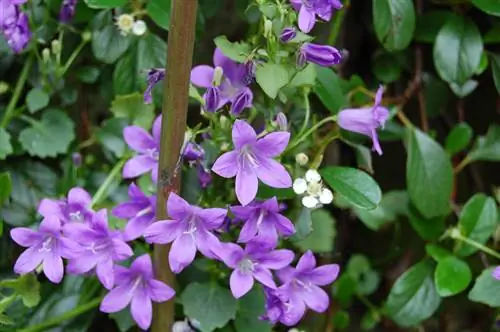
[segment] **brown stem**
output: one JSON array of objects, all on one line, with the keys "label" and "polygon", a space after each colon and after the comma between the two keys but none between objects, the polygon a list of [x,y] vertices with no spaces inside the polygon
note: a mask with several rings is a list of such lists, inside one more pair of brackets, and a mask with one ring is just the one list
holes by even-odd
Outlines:
[{"label": "brown stem", "polygon": [[[168,66],[164,84],[164,96],[159,163],[158,189],[156,210],[157,220],[164,220],[168,218],[165,202],[171,192],[180,192],[180,175],[179,162],[185,134],[188,104],[188,95],[190,74],[194,46],[197,4],[197,0],[173,0],[171,4],[171,16],[168,40],[167,62]],[[154,261],[156,277],[160,280],[170,285],[175,286],[175,277],[169,267],[168,258],[170,247],[166,245],[154,245]],[[170,301],[155,305],[153,320],[153,332],[163,332],[170,331],[174,320],[174,299]]]},{"label": "brown stem", "polygon": [[[421,45],[417,44],[415,48],[415,72],[414,81],[417,86],[417,93],[419,108],[420,119],[421,127],[424,132],[427,132],[429,129],[428,119],[426,111],[425,96],[422,87],[423,58],[422,49]],[[416,7],[417,13],[420,17],[423,13],[423,0],[416,0]]]}]

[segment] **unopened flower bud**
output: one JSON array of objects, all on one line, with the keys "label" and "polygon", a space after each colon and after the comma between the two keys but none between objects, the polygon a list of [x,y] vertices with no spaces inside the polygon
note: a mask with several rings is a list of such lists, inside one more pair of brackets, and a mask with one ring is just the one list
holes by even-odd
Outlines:
[{"label": "unopened flower bud", "polygon": [[5,81],[0,81],[0,95],[4,94],[5,93],[9,90],[9,86],[8,83],[4,82]]},{"label": "unopened flower bud", "polygon": [[82,39],[85,41],[90,41],[92,37],[92,33],[89,31],[84,31],[82,34]]},{"label": "unopened flower bud", "polygon": [[208,88],[204,96],[204,110],[208,112],[215,112],[217,109],[220,99],[220,92],[218,88],[216,87],[210,87],[212,88]]},{"label": "unopened flower bud", "polygon": [[144,35],[147,30],[147,26],[145,22],[141,20],[137,20],[133,25],[132,30],[133,34],[139,36],[140,36]]},{"label": "unopened flower bud", "polygon": [[306,154],[301,152],[302,153],[298,153],[295,157],[296,163],[300,165],[300,166],[304,166],[308,163],[309,159],[307,155]]},{"label": "unopened flower bud", "polygon": [[221,150],[223,151],[227,151],[229,148],[229,144],[227,143],[223,143],[221,146]]},{"label": "unopened flower bud", "polygon": [[246,91],[244,91],[237,95],[231,105],[231,114],[235,115],[239,115],[245,108],[251,106],[253,100],[253,96],[249,90]]},{"label": "unopened flower bud", "polygon": [[221,67],[217,66],[218,67],[215,67],[213,76],[212,85],[216,87],[220,86],[223,76],[223,70]]},{"label": "unopened flower bud", "polygon": [[276,121],[277,124],[279,129],[283,131],[287,131],[288,129],[288,122],[286,116],[283,112],[281,112],[277,114]]},{"label": "unopened flower bud", "polygon": [[230,128],[230,122],[227,116],[221,115],[219,121],[220,121],[220,125],[221,129],[225,130]]},{"label": "unopened flower bud", "polygon": [[282,43],[286,43],[296,37],[297,32],[295,28],[293,27],[286,27],[288,28],[284,28],[280,35],[280,40]]},{"label": "unopened flower bud", "polygon": [[300,62],[298,59],[298,64],[302,63],[302,65],[305,64],[305,61],[315,63],[321,66],[328,67],[339,64],[342,60],[342,53],[337,49],[329,45],[322,45],[310,43],[304,43],[300,49],[299,54]]},{"label": "unopened flower bud", "polygon": [[42,51],[42,58],[44,63],[48,63],[50,62],[51,54],[50,50],[48,48],[44,48]]},{"label": "unopened flower bud", "polygon": [[272,21],[267,19],[265,19],[264,24],[264,35],[266,38],[270,38],[272,35]]},{"label": "unopened flower bud", "polygon": [[60,53],[61,51],[61,45],[59,41],[57,40],[53,40],[51,44],[51,47],[52,53],[56,55]]},{"label": "unopened flower bud", "polygon": [[128,14],[122,14],[117,18],[116,23],[117,26],[123,36],[127,35],[132,29],[134,25],[134,19],[132,15]]},{"label": "unopened flower bud", "polygon": [[76,167],[80,167],[82,164],[82,155],[80,153],[76,152],[72,154],[72,161],[74,166]]}]

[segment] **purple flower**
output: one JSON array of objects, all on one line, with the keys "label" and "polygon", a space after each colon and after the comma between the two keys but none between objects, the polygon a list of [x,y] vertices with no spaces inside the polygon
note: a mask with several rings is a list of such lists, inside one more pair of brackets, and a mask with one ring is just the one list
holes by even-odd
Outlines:
[{"label": "purple flower", "polygon": [[500,266],[497,267],[493,270],[492,275],[495,279],[500,280]]},{"label": "purple flower", "polygon": [[204,159],[205,155],[205,152],[203,148],[198,144],[192,142],[188,142],[183,152],[183,156],[184,160],[189,161],[198,161]]},{"label": "purple flower", "polygon": [[382,150],[379,141],[378,142],[377,128],[383,128],[389,116],[389,110],[381,105],[383,90],[383,86],[380,86],[376,94],[374,105],[371,107],[352,109],[345,109],[339,112],[338,115],[337,122],[340,127],[346,130],[355,132],[369,137],[372,139],[373,145],[372,149],[376,151],[380,155],[382,155]]},{"label": "purple flower", "polygon": [[75,187],[70,190],[66,200],[61,200],[43,199],[38,206],[38,211],[43,217],[47,218],[51,216],[54,216],[61,220],[63,224],[72,222],[85,223],[91,222],[94,212],[91,207],[92,199],[88,192],[81,188]]},{"label": "purple flower", "polygon": [[310,43],[304,43],[300,48],[298,59],[298,66],[302,67],[305,61],[315,63],[321,66],[328,67],[338,64],[342,61],[342,55],[340,51],[333,47],[328,45],[322,45]]},{"label": "purple flower", "polygon": [[212,181],[212,176],[209,169],[205,168],[202,164],[199,164],[197,168],[198,174],[198,178],[200,186],[204,189],[210,185]]},{"label": "purple flower", "polygon": [[261,243],[252,241],[246,245],[244,250],[236,244],[230,243],[223,244],[223,260],[226,265],[233,269],[230,278],[230,286],[232,293],[235,298],[239,298],[248,293],[253,286],[255,279],[267,287],[275,289],[276,285],[270,270],[282,269],[293,261],[294,255],[292,251],[284,249],[278,250],[274,250],[265,243]]},{"label": "purple flower", "polygon": [[44,273],[51,282],[58,283],[62,280],[64,272],[63,262],[62,257],[67,258],[73,257],[73,253],[79,250],[77,244],[66,238],[62,237],[61,230],[62,225],[60,219],[53,215],[43,219],[37,232],[29,228],[20,227],[12,229],[10,233],[12,239],[18,244],[28,248],[20,255],[15,264],[14,271],[19,274],[25,274],[35,270],[43,262],[43,269]]},{"label": "purple flower", "polygon": [[155,221],[155,213],[156,195],[147,196],[142,192],[138,186],[133,183],[129,187],[128,191],[129,201],[120,204],[113,209],[112,213],[115,217],[128,220],[127,224],[125,227],[123,236],[126,241],[134,240],[142,236],[147,227]]},{"label": "purple flower", "polygon": [[68,263],[68,272],[76,274],[81,274],[86,273],[95,268],[97,276],[100,281],[105,288],[110,289],[113,287],[115,279],[114,262],[121,261],[133,256],[133,251],[123,240],[119,231],[113,231],[108,228],[107,209],[103,209],[94,214],[91,224],[72,223],[65,225],[63,230],[65,235],[79,244],[81,248]]},{"label": "purple flower", "polygon": [[228,178],[236,177],[236,195],[239,201],[243,206],[247,205],[256,197],[258,186],[258,179],[271,187],[280,188],[288,188],[292,186],[292,180],[285,167],[273,159],[282,153],[288,144],[290,136],[289,132],[280,131],[271,133],[263,137],[258,139],[255,131],[249,124],[242,120],[236,120],[233,126],[232,133],[232,138],[235,149],[220,156],[212,167],[212,171],[223,177]]},{"label": "purple flower", "polygon": [[148,71],[147,75],[147,79],[148,85],[144,93],[144,103],[147,104],[151,104],[152,102],[152,90],[156,84],[164,79],[165,75],[165,69],[157,68],[153,68]]},{"label": "purple flower", "polygon": [[138,155],[128,160],[124,166],[122,174],[124,178],[133,178],[148,172],[151,172],[152,180],[156,183],[158,175],[158,165],[161,130],[161,124],[162,118],[160,114],[153,123],[152,136],[142,128],[134,125],[124,128],[123,134],[126,142],[131,149],[139,153]]},{"label": "purple flower", "polygon": [[72,154],[72,161],[74,166],[77,167],[81,167],[82,163],[82,155],[78,152],[76,152]]},{"label": "purple flower", "polygon": [[2,31],[9,45],[15,53],[20,53],[27,45],[31,37],[31,33],[29,30],[28,18],[26,14],[20,11],[20,4],[25,1],[12,1],[9,7],[8,1],[3,0],[0,4],[0,10],[6,12],[1,14],[0,15],[0,24],[1,22],[0,31]]},{"label": "purple flower", "polygon": [[170,266],[173,272],[178,273],[182,271],[185,267],[192,263],[198,250],[205,256],[211,258],[216,258],[220,249],[220,241],[209,231],[217,229],[222,225],[227,212],[225,209],[217,208],[203,209],[196,206],[192,206],[183,199],[174,193],[171,193],[168,198],[167,205],[167,211],[172,220],[165,220],[154,223],[146,229],[144,236],[147,242],[164,244],[173,242],[169,255],[169,260]]},{"label": "purple flower", "polygon": [[109,292],[104,298],[100,306],[100,311],[108,313],[112,313],[120,311],[130,304],[132,316],[142,330],[146,330],[150,327],[152,319],[152,301],[160,303],[171,299],[175,294],[174,290],[159,280],[154,279],[152,262],[149,254],[144,254],[133,261],[129,269],[121,266],[116,266],[116,287]]},{"label": "purple flower", "polygon": [[253,239],[255,239],[269,244],[274,247],[278,241],[278,232],[286,236],[290,236],[294,234],[295,230],[294,226],[290,220],[279,213],[280,211],[277,198],[274,197],[265,201],[256,202],[256,201],[246,206],[237,206],[231,207],[231,210],[235,216],[237,218],[245,221],[238,238],[238,242],[246,243]]},{"label": "purple flower", "polygon": [[[253,67],[249,68],[244,64],[240,64],[233,61],[227,57],[216,47],[213,57],[213,62],[216,68],[205,65],[200,65],[193,68],[191,72],[191,81],[194,85],[208,89],[207,90],[204,97],[205,103],[205,108],[210,112],[218,110],[228,103],[231,103],[231,112],[236,115],[240,114],[244,109],[252,106],[253,94],[248,85],[251,81],[249,78],[249,74]],[[221,72],[223,77],[217,77]]]},{"label": "purple flower", "polygon": [[286,43],[296,37],[297,32],[295,28],[293,27],[287,27],[282,30],[282,31],[279,38],[282,43]]},{"label": "purple flower", "polygon": [[61,5],[59,16],[59,20],[64,23],[67,23],[73,18],[78,0],[63,0],[63,1]]},{"label": "purple flower", "polygon": [[276,123],[279,129],[283,131],[288,131],[288,121],[286,116],[283,112],[279,112],[276,117]]},{"label": "purple flower", "polygon": [[333,282],[337,277],[339,273],[339,266],[336,264],[332,264],[316,267],[316,261],[312,251],[307,251],[300,259],[297,264],[296,268],[288,267],[277,271],[278,278],[284,283],[278,290],[279,297],[285,302],[286,312],[293,313],[289,318],[281,320],[284,324],[291,325],[295,325],[305,313],[307,307],[316,312],[323,312],[328,308],[329,302],[328,294],[318,286],[324,286]]},{"label": "purple flower", "polygon": [[329,21],[331,18],[333,10],[342,8],[342,3],[338,0],[290,0],[291,3],[295,10],[299,11],[298,23],[300,30],[306,33],[310,32],[314,26],[316,22],[316,16],[325,21]]}]

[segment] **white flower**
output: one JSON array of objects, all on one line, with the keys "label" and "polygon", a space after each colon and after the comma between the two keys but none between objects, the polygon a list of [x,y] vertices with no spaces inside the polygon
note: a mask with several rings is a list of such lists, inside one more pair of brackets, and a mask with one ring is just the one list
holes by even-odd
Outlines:
[{"label": "white flower", "polygon": [[321,177],[319,173],[315,170],[312,169],[307,171],[304,178],[298,178],[294,181],[293,186],[294,192],[300,195],[305,195],[302,199],[302,204],[306,207],[311,209],[315,208],[320,207],[324,204],[330,204],[333,200],[333,193],[328,189],[324,187],[321,181]]},{"label": "white flower", "polygon": [[173,324],[172,328],[172,332],[194,332],[194,331],[189,325],[187,321],[187,320],[183,321],[178,321]]},{"label": "white flower", "polygon": [[138,36],[142,36],[147,30],[147,26],[145,22],[141,20],[137,20],[133,25],[132,30],[133,34]]},{"label": "white flower", "polygon": [[134,25],[134,19],[132,15],[128,14],[121,14],[116,20],[116,24],[118,28],[123,36],[127,35],[132,29]]},{"label": "white flower", "polygon": [[298,153],[295,157],[296,163],[300,165],[301,166],[305,166],[307,164],[309,160],[308,156],[304,153]]}]

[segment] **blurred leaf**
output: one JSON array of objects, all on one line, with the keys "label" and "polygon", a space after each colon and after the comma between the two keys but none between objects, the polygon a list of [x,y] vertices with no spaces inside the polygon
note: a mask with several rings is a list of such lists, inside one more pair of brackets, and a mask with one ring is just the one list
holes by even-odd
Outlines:
[{"label": "blurred leaf", "polygon": [[147,12],[150,17],[156,24],[164,29],[169,30],[171,10],[171,0],[150,0],[145,8]]},{"label": "blurred leaf", "polygon": [[496,267],[490,267],[482,271],[481,275],[477,278],[473,287],[468,295],[468,299],[475,302],[482,303],[491,307],[500,307],[500,298],[498,295],[500,292],[500,282],[491,275]]},{"label": "blurred leaf", "polygon": [[336,300],[339,302],[340,306],[344,308],[350,306],[353,296],[355,296],[357,288],[357,282],[355,278],[349,274],[343,272],[335,282],[332,286],[332,292]]},{"label": "blurred leaf", "polygon": [[468,264],[465,262],[453,256],[450,256],[439,261],[435,273],[435,283],[438,294],[443,297],[448,297],[459,293],[466,289],[472,279],[472,273]]},{"label": "blurred leaf", "polygon": [[491,44],[500,43],[500,26],[493,26],[483,37],[483,42],[486,44]]},{"label": "blurred leaf", "polygon": [[132,316],[129,308],[126,308],[118,312],[110,314],[109,317],[113,319],[115,322],[120,332],[125,332],[129,331],[132,327],[136,326],[136,322],[134,320]]},{"label": "blurred leaf", "polygon": [[394,284],[390,292],[385,306],[385,310],[395,323],[402,327],[408,327],[415,326],[433,315],[441,303],[441,299],[436,290],[433,279],[434,266],[432,262],[424,260],[413,266],[399,277]]},{"label": "blurred leaf", "polygon": [[490,15],[500,16],[500,4],[498,1],[486,0],[472,0],[472,4],[473,4],[484,12]]},{"label": "blurred leaf", "polygon": [[370,310],[365,313],[361,319],[360,326],[362,331],[369,331],[375,328],[380,321],[380,319],[381,319],[379,314],[373,311]]},{"label": "blurred leaf", "polygon": [[402,67],[398,57],[393,53],[388,53],[381,51],[383,52],[375,52],[375,53],[372,59],[372,70],[377,79],[387,84],[391,83],[398,80],[401,77]]},{"label": "blurred leaf", "polygon": [[[484,244],[491,237],[497,226],[497,207],[494,199],[483,194],[477,194],[470,198],[462,209],[458,224],[461,234],[479,243]],[[460,256],[467,256],[477,251],[477,248],[471,246],[464,243],[457,243],[456,250],[456,254]]]},{"label": "blurred leaf", "polygon": [[127,0],[84,0],[87,5],[91,8],[113,8],[120,7],[126,4]]},{"label": "blurred leaf", "polygon": [[0,281],[0,286],[8,288],[12,288],[22,299],[24,305],[29,308],[37,306],[40,301],[40,285],[34,273],[30,273],[18,277],[17,279],[4,280]]},{"label": "blurred leaf", "polygon": [[480,63],[478,67],[474,73],[475,75],[479,75],[483,73],[488,68],[489,64],[488,56],[486,52],[487,51],[483,51],[482,56],[481,54],[481,59]]},{"label": "blurred leaf", "polygon": [[450,211],[449,201],[451,196],[453,181],[453,171],[451,163],[442,147],[426,134],[417,129],[411,131],[407,148],[408,155],[406,171],[408,191],[411,201],[422,215],[428,219],[446,214]]},{"label": "blurred leaf", "polygon": [[32,114],[48,106],[50,99],[49,95],[46,92],[39,88],[32,88],[28,93],[26,97],[26,104],[29,111]]},{"label": "blurred leaf", "polygon": [[206,332],[210,332],[218,328],[225,326],[230,320],[235,318],[238,306],[238,303],[229,290],[212,283],[207,283],[203,284],[197,283],[190,283],[180,296],[180,302],[183,306],[185,315],[192,319],[196,319],[200,324],[201,331]]},{"label": "blurred leaf", "polygon": [[242,63],[246,62],[252,50],[251,49],[250,45],[240,42],[235,42],[233,43],[228,40],[226,36],[219,36],[214,39],[215,46],[220,49],[224,55],[233,60],[237,62]]},{"label": "blurred leaf", "polygon": [[77,71],[77,75],[78,79],[82,81],[83,83],[92,84],[96,82],[101,72],[99,68],[95,66],[87,66],[83,67],[80,67]]},{"label": "blurred leaf", "polygon": [[1,207],[3,203],[10,195],[12,191],[12,181],[9,173],[7,172],[4,172],[0,173],[0,207]]},{"label": "blurred leaf", "polygon": [[333,325],[336,329],[340,329],[342,330],[348,328],[350,324],[350,317],[348,312],[347,311],[339,310],[333,315]]},{"label": "blurred leaf", "polygon": [[320,170],[320,174],[328,185],[337,193],[341,195],[349,201],[352,205],[365,209],[374,209],[381,203],[382,194],[379,186],[368,174],[355,168],[341,167],[327,167]]},{"label": "blurred leaf", "polygon": [[417,21],[415,33],[414,37],[416,41],[421,42],[434,43],[435,40],[438,33],[441,28],[451,16],[455,15],[452,11],[446,10],[432,10],[421,15],[417,16]]},{"label": "blurred leaf", "polygon": [[454,255],[449,251],[439,246],[431,243],[427,243],[425,247],[426,253],[430,256],[436,261],[438,262],[447,258]]},{"label": "blurred leaf", "polygon": [[425,73],[423,78],[424,82],[424,94],[426,103],[426,113],[431,117],[436,116],[443,112],[446,108],[449,100],[450,94],[448,86],[444,81],[426,73]]},{"label": "blurred leaf", "polygon": [[399,215],[408,215],[408,207],[409,199],[406,191],[399,191],[395,190],[384,193],[380,204],[373,210],[367,210],[356,208],[353,209],[358,218],[369,228],[376,231],[386,224],[395,221]]},{"label": "blurred leaf", "polygon": [[118,158],[122,157],[126,149],[126,145],[123,136],[123,130],[127,125],[127,120],[120,118],[112,118],[105,121],[102,126],[96,133],[96,136],[99,142],[114,154]]},{"label": "blurred leaf", "polygon": [[457,97],[462,98],[464,98],[474,91],[478,85],[477,81],[472,79],[467,81],[462,85],[461,85],[454,83],[450,83],[450,87]]},{"label": "blurred leaf", "polygon": [[259,317],[265,314],[265,297],[261,287],[254,286],[252,290],[238,301],[238,306],[239,306],[234,323],[237,332],[253,332],[257,331],[262,332],[272,332],[272,327],[269,322],[259,319]]},{"label": "blurred leaf", "polygon": [[255,76],[257,82],[265,93],[271,98],[275,99],[280,89],[287,85],[290,79],[288,71],[286,67],[282,65],[273,63],[266,63],[257,67]]},{"label": "blurred leaf", "polygon": [[10,140],[11,138],[10,134],[3,128],[0,128],[0,160],[4,160],[8,155],[12,154],[13,150]]},{"label": "blurred leaf", "polygon": [[309,86],[314,86],[315,84],[317,75],[316,74],[316,67],[312,64],[308,64],[305,68],[301,70],[292,77],[291,80],[287,86],[287,87],[292,88],[292,87]]},{"label": "blurred leaf", "polygon": [[292,241],[299,241],[307,237],[313,230],[312,217],[312,210],[303,206],[295,222],[295,226],[296,232],[291,238]]},{"label": "blurred leaf", "polygon": [[92,50],[96,59],[107,64],[113,64],[125,53],[131,44],[132,38],[131,36],[123,36],[118,29],[118,28],[113,25],[109,25],[98,31],[94,31],[92,35]]},{"label": "blurred leaf", "polygon": [[380,282],[380,276],[377,271],[373,270],[369,261],[367,257],[363,255],[359,254],[354,254],[349,260],[346,269],[346,273],[350,275],[356,282],[356,293],[363,295],[369,295],[376,291]]},{"label": "blurred leaf", "polygon": [[478,137],[478,138],[468,156],[471,161],[485,160],[486,161],[500,161],[500,126],[493,124],[488,129],[488,131],[485,136]]},{"label": "blurred leaf", "polygon": [[112,102],[110,110],[116,117],[121,118],[126,118],[134,124],[143,128],[146,130],[150,129],[155,115],[154,112],[154,106],[152,105],[145,104],[143,95],[139,93],[133,93],[135,94],[116,96],[114,101]]},{"label": "blurred leaf", "polygon": [[467,18],[456,16],[452,16],[448,20],[440,30],[434,44],[433,56],[436,69],[440,77],[447,82],[462,85],[474,74],[480,63],[483,50],[483,45],[480,33],[474,22]]},{"label": "blurred leaf", "polygon": [[55,157],[68,151],[69,146],[75,137],[74,123],[62,110],[51,109],[44,112],[40,121],[31,119],[31,126],[22,130],[19,136],[19,140],[24,149],[32,156],[44,157]]},{"label": "blurred leaf", "polygon": [[334,247],[334,240],[336,235],[335,220],[327,210],[323,209],[316,209],[311,212],[312,230],[305,238],[295,243],[303,252],[310,250],[317,253],[328,253],[332,251]]},{"label": "blurred leaf", "polygon": [[470,143],[473,137],[473,130],[468,123],[463,122],[454,126],[449,133],[446,139],[445,146],[446,151],[452,155],[454,155],[464,150]]},{"label": "blurred leaf", "polygon": [[324,106],[334,114],[338,113],[341,108],[347,105],[347,101],[346,97],[341,88],[341,80],[338,76],[332,69],[320,66],[316,66],[317,79],[317,83],[314,88],[315,93],[319,98],[322,102]]},{"label": "blurred leaf", "polygon": [[373,0],[373,22],[376,34],[380,42],[388,51],[392,52],[405,49],[412,40],[416,21],[414,4],[412,0]]},{"label": "blurred leaf", "polygon": [[0,325],[14,325],[15,323],[14,321],[7,316],[1,313],[0,314]]},{"label": "blurred leaf", "polygon": [[430,241],[431,240],[436,240],[444,233],[445,229],[444,217],[438,216],[430,218],[426,218],[420,214],[418,210],[417,210],[411,206],[409,210],[408,220],[413,229],[415,230],[422,239]]},{"label": "blurred leaf", "polygon": [[291,199],[297,196],[296,195],[292,188],[276,188],[270,187],[266,185],[263,183],[259,183],[258,191],[257,196],[260,199],[268,199],[273,197],[277,197],[278,200]]},{"label": "blurred leaf", "polygon": [[500,55],[492,54],[491,55],[491,63],[493,80],[496,88],[499,94],[500,94]]}]

